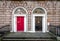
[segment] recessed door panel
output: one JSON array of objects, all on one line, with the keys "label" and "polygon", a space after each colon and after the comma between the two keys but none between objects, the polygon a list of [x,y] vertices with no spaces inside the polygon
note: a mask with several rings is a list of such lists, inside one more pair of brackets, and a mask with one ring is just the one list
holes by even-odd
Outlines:
[{"label": "recessed door panel", "polygon": [[35,16],[35,31],[42,31],[42,17],[40,16]]},{"label": "recessed door panel", "polygon": [[24,31],[24,16],[17,16],[17,31]]}]

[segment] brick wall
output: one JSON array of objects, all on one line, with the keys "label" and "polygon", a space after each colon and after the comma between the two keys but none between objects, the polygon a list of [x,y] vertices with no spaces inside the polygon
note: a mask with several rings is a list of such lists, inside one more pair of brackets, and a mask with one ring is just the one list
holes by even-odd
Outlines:
[{"label": "brick wall", "polygon": [[47,11],[47,16],[48,14],[47,18],[50,19],[50,23],[54,25],[60,25],[60,2],[56,1],[0,1],[0,27],[4,25],[10,24],[11,26],[12,20],[12,16],[11,18],[13,9],[19,6],[26,8],[26,9],[28,12],[28,26],[29,28],[27,29],[31,30],[31,17],[32,11],[34,8],[35,7],[39,6],[44,7]]}]

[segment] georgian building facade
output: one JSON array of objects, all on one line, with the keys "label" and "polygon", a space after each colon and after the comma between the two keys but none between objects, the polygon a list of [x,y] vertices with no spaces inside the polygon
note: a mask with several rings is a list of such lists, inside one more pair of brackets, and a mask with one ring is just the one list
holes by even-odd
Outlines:
[{"label": "georgian building facade", "polygon": [[51,24],[52,25],[57,25],[55,26],[60,25],[60,3],[59,5],[60,2],[56,1],[0,1],[0,26],[8,25],[12,26],[9,28],[11,32],[40,32],[40,31],[44,32],[48,32],[49,31],[49,27],[47,27]]}]

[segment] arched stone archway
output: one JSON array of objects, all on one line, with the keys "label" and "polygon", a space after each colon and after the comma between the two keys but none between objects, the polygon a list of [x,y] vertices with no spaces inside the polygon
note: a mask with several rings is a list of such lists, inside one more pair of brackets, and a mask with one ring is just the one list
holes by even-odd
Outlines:
[{"label": "arched stone archway", "polygon": [[[33,26],[32,31],[34,32],[38,31],[47,32],[47,12],[45,8],[41,7],[35,7],[32,11],[32,18],[33,16],[32,21],[32,28]],[[38,27],[38,25],[39,25],[39,26]]]},{"label": "arched stone archway", "polygon": [[13,10],[12,15],[12,28],[11,32],[22,32],[20,31],[25,32],[26,32],[26,31],[27,25],[26,27],[27,24],[26,20],[27,22],[27,15],[26,17],[27,11],[24,7],[17,7]]}]

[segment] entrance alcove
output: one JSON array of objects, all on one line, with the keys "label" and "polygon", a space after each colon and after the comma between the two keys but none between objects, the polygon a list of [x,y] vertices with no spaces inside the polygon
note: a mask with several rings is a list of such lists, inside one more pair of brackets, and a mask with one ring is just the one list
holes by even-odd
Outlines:
[{"label": "entrance alcove", "polygon": [[27,10],[23,7],[17,7],[13,10],[12,15],[12,28],[11,32],[26,32],[27,30],[27,17],[26,13],[27,15]]},{"label": "entrance alcove", "polygon": [[32,30],[33,32],[37,32],[38,30],[38,32],[42,31],[43,32],[47,32],[47,13],[45,9],[46,8],[41,7],[37,7],[33,9],[32,12]]}]

